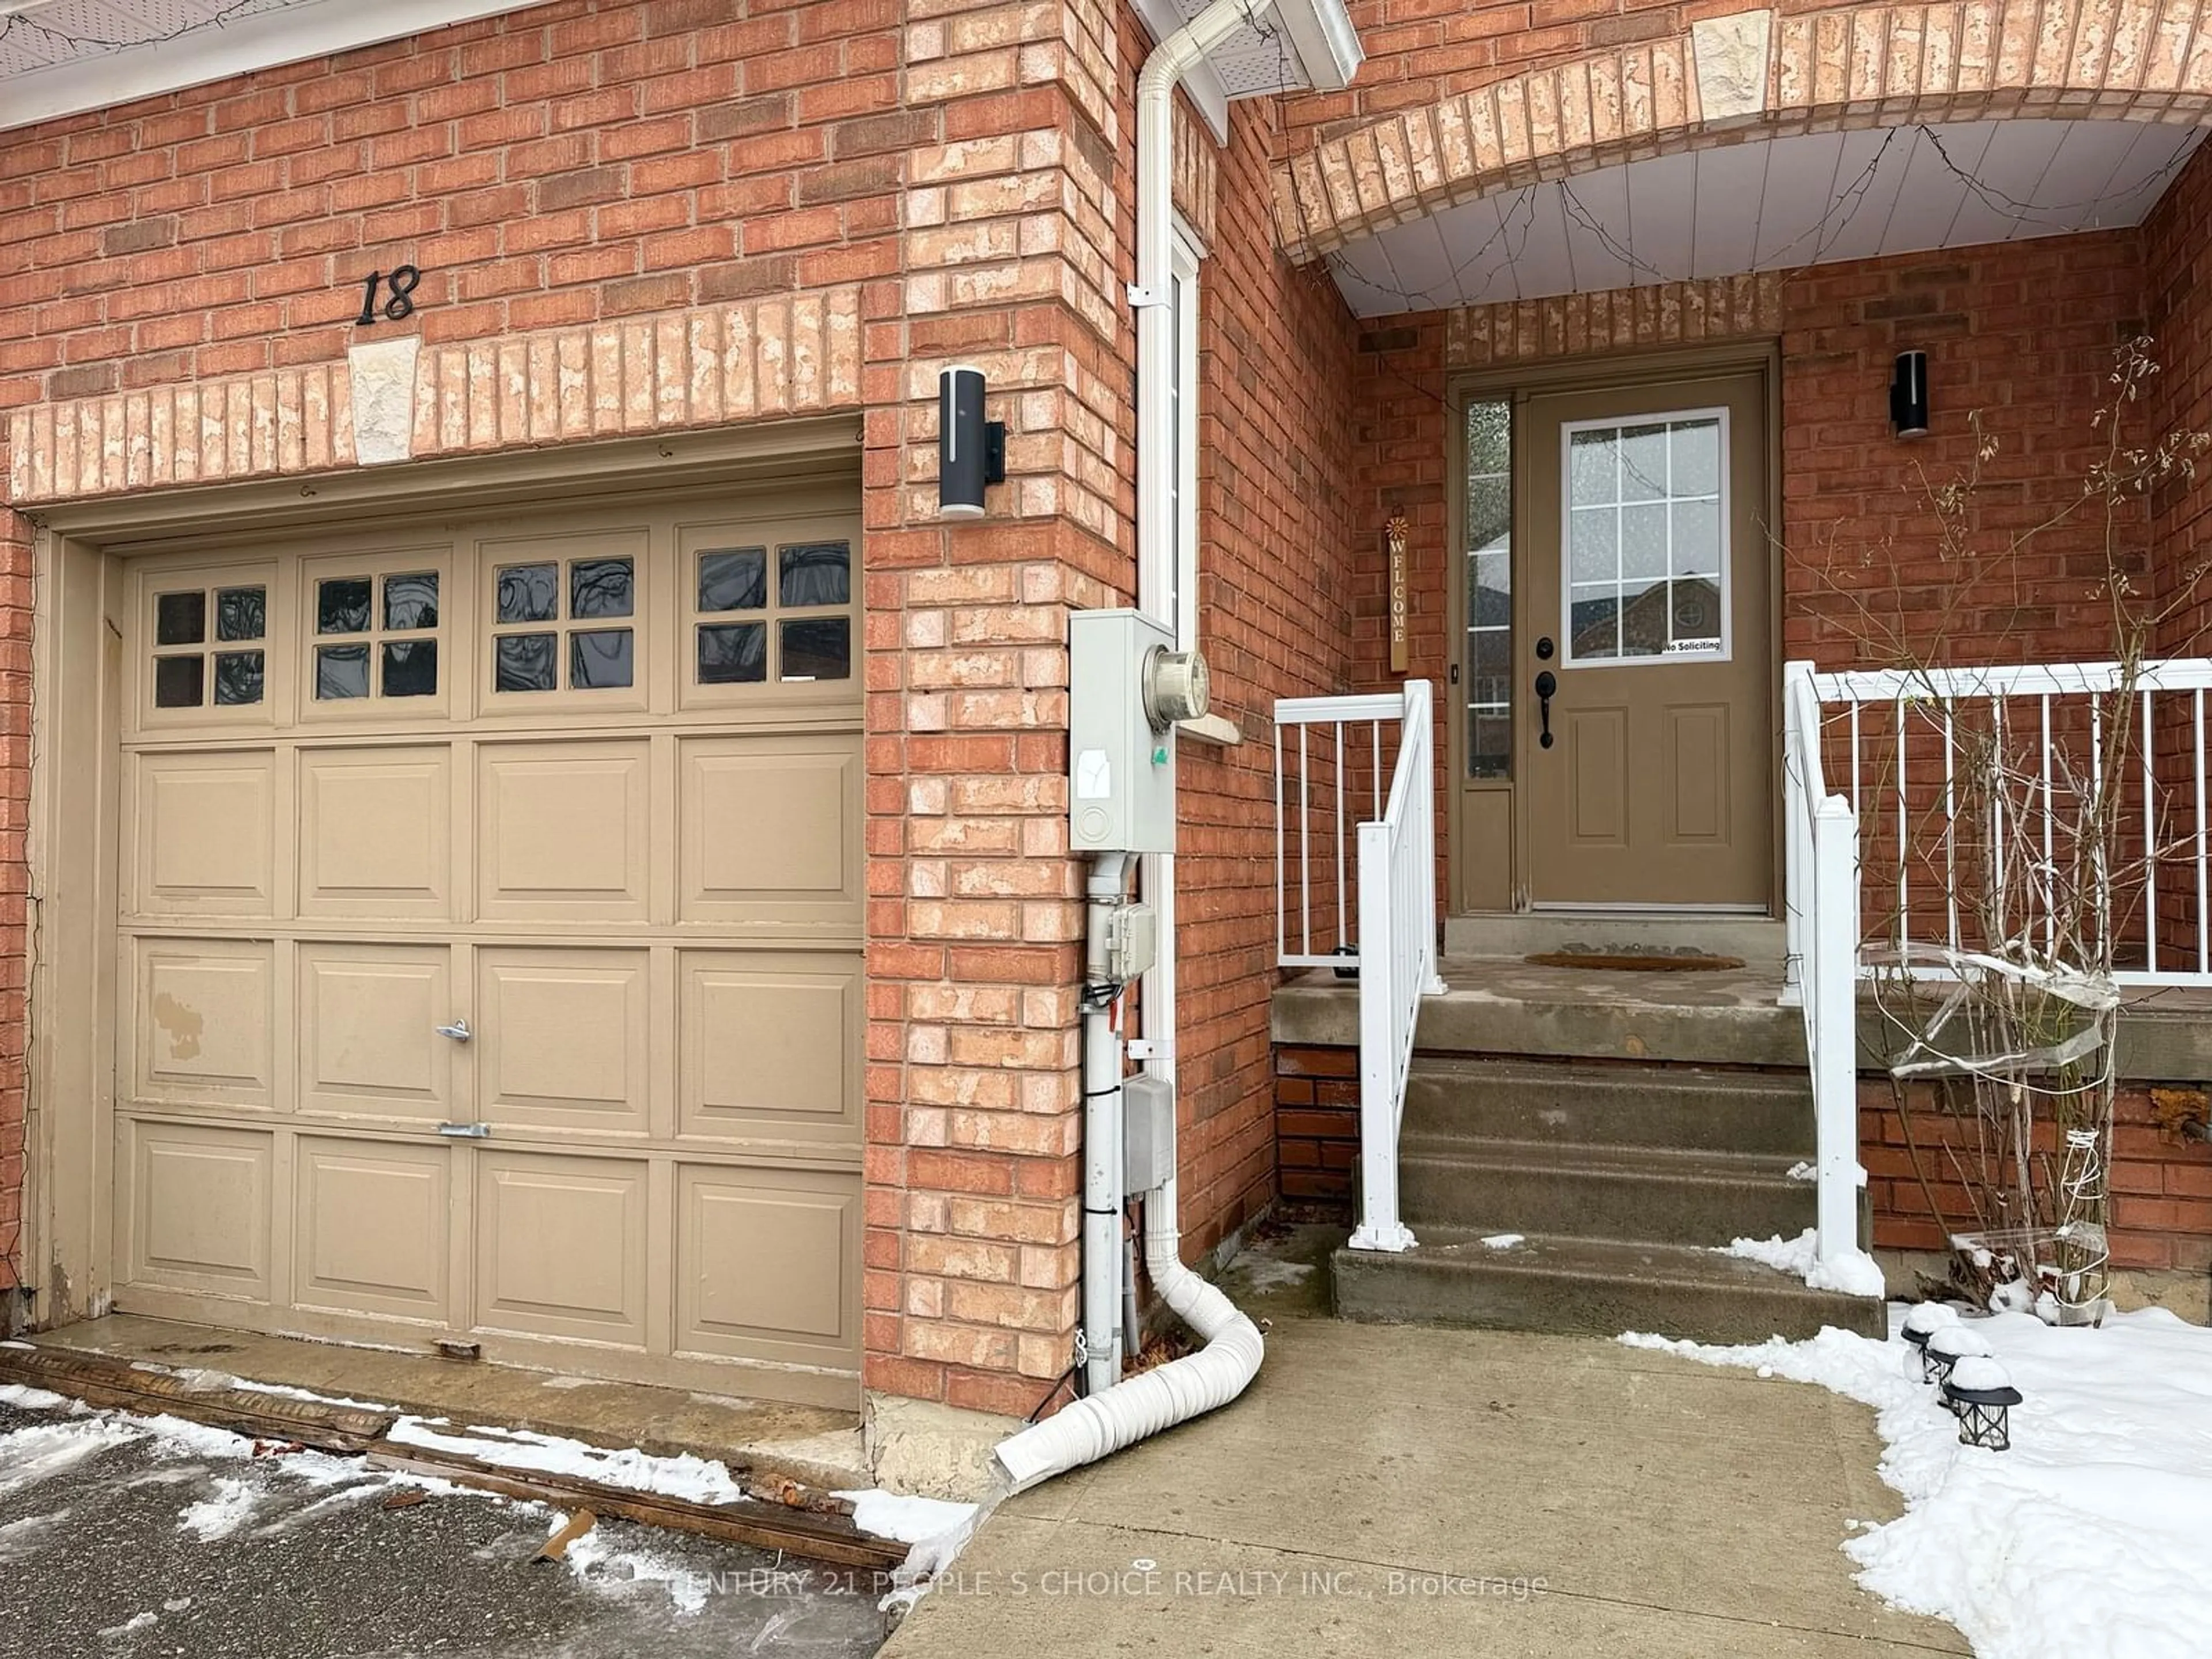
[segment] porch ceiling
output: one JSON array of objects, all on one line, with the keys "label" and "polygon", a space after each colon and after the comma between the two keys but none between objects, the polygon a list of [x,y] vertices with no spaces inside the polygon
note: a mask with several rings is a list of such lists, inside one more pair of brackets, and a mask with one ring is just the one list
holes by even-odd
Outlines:
[{"label": "porch ceiling", "polygon": [[1570,179],[1503,190],[1359,240],[1329,256],[1340,292],[1358,317],[1589,292],[2138,224],[2202,140],[2198,129],[2126,120],[2014,119],[1796,135],[1641,160]]}]

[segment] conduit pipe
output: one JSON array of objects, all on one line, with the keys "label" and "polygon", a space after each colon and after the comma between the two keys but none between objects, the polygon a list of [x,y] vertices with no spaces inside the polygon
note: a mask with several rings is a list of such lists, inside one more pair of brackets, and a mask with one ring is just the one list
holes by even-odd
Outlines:
[{"label": "conduit pipe", "polygon": [[1085,1395],[1103,1394],[1120,1379],[1121,1363],[1121,1291],[1120,1267],[1123,1259],[1122,1046],[1113,1028],[1112,993],[1097,989],[1098,962],[1114,911],[1126,900],[1129,854],[1107,851],[1094,857],[1088,880],[1086,975],[1081,1024],[1084,1154],[1081,1310],[1082,1359]]},{"label": "conduit pipe", "polygon": [[[1113,1314],[1124,1266],[1117,1234],[1121,1224],[1122,1044],[1108,1006],[1086,1005],[1084,1018],[1085,1186],[1082,1300],[1089,1391],[1050,1419],[1000,1442],[993,1458],[1008,1489],[1018,1492],[1229,1402],[1248,1386],[1262,1364],[1265,1345],[1254,1322],[1181,1261],[1176,1182],[1172,1179],[1145,1198],[1145,1257],[1155,1291],[1206,1345],[1191,1354],[1122,1382]],[[1214,0],[1212,4],[1156,46],[1139,73],[1137,97],[1137,270],[1129,296],[1138,319],[1138,542],[1140,605],[1158,615],[1174,556],[1173,501],[1164,483],[1175,454],[1168,398],[1176,346],[1167,306],[1172,227],[1173,101],[1181,80],[1217,46],[1274,9],[1277,0]],[[1147,1008],[1148,1020],[1174,1029],[1172,860],[1162,859],[1168,890],[1152,896],[1160,915],[1161,1006]],[[1126,871],[1121,854],[1109,854],[1096,862],[1090,884],[1094,927],[1103,882],[1119,895]],[[1103,1152],[1110,1158],[1113,1211],[1101,1215],[1093,1188]]]}]

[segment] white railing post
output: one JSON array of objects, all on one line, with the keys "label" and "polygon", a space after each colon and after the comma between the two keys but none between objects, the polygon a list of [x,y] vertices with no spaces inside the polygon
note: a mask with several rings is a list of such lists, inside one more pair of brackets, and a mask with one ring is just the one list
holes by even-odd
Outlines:
[{"label": "white railing post", "polygon": [[[1808,940],[1806,926],[1812,853],[1809,799],[1807,791],[1808,753],[1817,754],[1819,704],[1811,694],[1812,664],[1803,662],[1786,663],[1784,676],[1784,866],[1785,955],[1781,1006],[1800,1006],[1806,997]],[[1805,730],[1804,717],[1809,710],[1814,724],[1809,733]]]},{"label": "white railing post", "polygon": [[1433,697],[1430,683],[1422,678],[1407,682],[1407,750],[1418,747],[1418,764],[1413,779],[1414,805],[1411,810],[1417,838],[1417,859],[1419,874],[1416,912],[1421,921],[1418,934],[1420,945],[1417,978],[1423,995],[1442,994],[1446,988],[1437,970],[1437,932],[1436,894],[1436,829],[1435,819]]},{"label": "white railing post", "polygon": [[1401,1103],[1394,981],[1399,953],[1391,948],[1387,926],[1368,929],[1393,909],[1392,827],[1387,821],[1359,826],[1358,881],[1364,951],[1360,965],[1360,1218],[1349,1243],[1355,1249],[1401,1251],[1412,1246],[1415,1239],[1399,1218],[1397,1142]]},{"label": "white railing post", "polygon": [[1817,1255],[1823,1263],[1834,1263],[1859,1251],[1859,1194],[1866,1176],[1859,1163],[1856,1073],[1856,971],[1860,922],[1857,823],[1846,799],[1830,795],[1811,811],[1812,870],[1808,872],[1815,923],[1808,945],[1806,994],[1816,1119]]}]

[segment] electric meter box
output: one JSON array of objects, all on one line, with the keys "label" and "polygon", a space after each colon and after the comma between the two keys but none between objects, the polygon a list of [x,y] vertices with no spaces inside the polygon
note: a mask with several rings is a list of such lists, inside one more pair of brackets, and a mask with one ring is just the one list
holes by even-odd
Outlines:
[{"label": "electric meter box", "polygon": [[1172,854],[1175,850],[1175,737],[1172,726],[1156,731],[1147,717],[1146,678],[1174,647],[1173,634],[1160,623],[1133,609],[1079,611],[1070,617],[1070,815],[1072,850],[1080,853],[1117,851],[1141,854]]}]

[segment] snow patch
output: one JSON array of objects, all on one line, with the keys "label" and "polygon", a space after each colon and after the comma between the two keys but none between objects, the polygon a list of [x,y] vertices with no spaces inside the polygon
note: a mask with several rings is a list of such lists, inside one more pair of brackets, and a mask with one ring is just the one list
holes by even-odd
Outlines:
[{"label": "snow patch", "polygon": [[1816,1166],[1808,1161],[1800,1160],[1793,1164],[1786,1172],[1786,1178],[1792,1181],[1808,1183],[1817,1182],[1818,1173]]},{"label": "snow patch", "polygon": [[0,1524],[0,1566],[27,1559],[44,1546],[45,1535],[54,1528],[71,1511],[66,1507],[48,1513],[31,1516]]},{"label": "snow patch", "polygon": [[71,1403],[64,1396],[49,1391],[20,1384],[0,1384],[0,1404],[20,1409],[46,1411],[60,1408]]},{"label": "snow patch", "polygon": [[[600,1589],[627,1590],[635,1584],[663,1584],[678,1616],[694,1615],[705,1607],[710,1581],[694,1569],[642,1549],[620,1549],[608,1540],[604,1528],[596,1528],[571,1542],[562,1558],[578,1581]],[[557,1513],[549,1527],[549,1536],[557,1533],[569,1517]]]},{"label": "snow patch", "polygon": [[1811,1340],[1723,1348],[1632,1334],[1623,1343],[1822,1386],[1875,1407],[1886,1447],[1880,1473],[1908,1505],[1902,1518],[1861,1530],[1842,1547],[1860,1568],[1859,1583],[1903,1610],[1949,1620],[1983,1659],[2197,1659],[2212,1621],[2212,1583],[2203,1572],[2203,1540],[2212,1536],[2212,1332],[2156,1309],[2108,1317],[2102,1328],[2050,1327],[2027,1313],[1974,1320],[2024,1397],[2011,1414],[2012,1450],[1999,1454],[1962,1446],[1934,1388],[1919,1383],[1901,1340],[1881,1341],[1830,1328]]},{"label": "snow patch", "polygon": [[1515,1231],[1482,1237],[1480,1241],[1485,1247],[1495,1250],[1508,1250],[1515,1249],[1525,1243],[1525,1235]]},{"label": "snow patch", "polygon": [[97,1633],[102,1639],[115,1640],[157,1623],[159,1615],[150,1611],[139,1613],[120,1625],[100,1629]]},{"label": "snow patch", "polygon": [[1808,1228],[1792,1240],[1776,1236],[1765,1240],[1741,1237],[1735,1239],[1721,1252],[1759,1262],[1800,1279],[1812,1288],[1871,1297],[1885,1294],[1886,1282],[1879,1266],[1863,1251],[1854,1249],[1832,1261],[1823,1262],[1819,1256],[1817,1229]]},{"label": "snow patch", "polygon": [[398,1419],[386,1436],[392,1441],[472,1457],[507,1468],[583,1478],[606,1485],[708,1504],[725,1504],[751,1501],[724,1463],[689,1455],[656,1456],[635,1449],[609,1450],[572,1439],[473,1425],[465,1434],[441,1432],[423,1419],[407,1416]]},{"label": "snow patch", "polygon": [[213,1541],[228,1536],[244,1524],[261,1502],[263,1494],[242,1478],[218,1477],[215,1482],[215,1496],[188,1505],[179,1515],[179,1528],[193,1534],[203,1541]]},{"label": "snow patch", "polygon": [[139,1439],[139,1432],[125,1425],[104,1419],[92,1419],[35,1425],[0,1437],[0,1493],[21,1490],[58,1474],[107,1449]]},{"label": "snow patch", "polygon": [[969,1524],[978,1514],[978,1504],[902,1495],[871,1488],[837,1492],[833,1495],[854,1504],[854,1523],[861,1531],[913,1545],[929,1542]]},{"label": "snow patch", "polygon": [[1247,1254],[1236,1259],[1236,1268],[1252,1289],[1261,1291],[1285,1288],[1304,1283],[1315,1271],[1313,1264],[1291,1261]]}]

